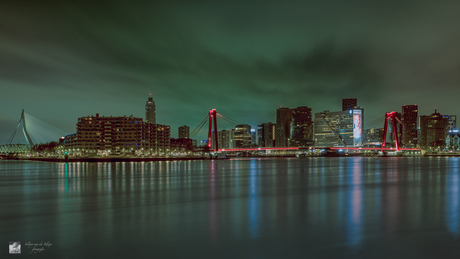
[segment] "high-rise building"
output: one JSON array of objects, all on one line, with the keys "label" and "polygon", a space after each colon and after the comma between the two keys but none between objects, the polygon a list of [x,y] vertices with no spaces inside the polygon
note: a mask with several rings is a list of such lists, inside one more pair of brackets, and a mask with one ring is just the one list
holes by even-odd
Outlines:
[{"label": "high-rise building", "polygon": [[251,129],[250,131],[251,137],[251,146],[256,145],[257,145],[257,133],[255,129]]},{"label": "high-rise building", "polygon": [[275,140],[276,138],[275,145],[277,147],[288,147],[288,142],[290,138],[292,114],[292,110],[288,108],[281,107],[277,109],[276,124],[276,133]]},{"label": "high-rise building", "polygon": [[319,113],[315,113],[314,126],[315,146],[320,147],[338,147],[353,146],[353,118],[352,113],[346,111],[331,112],[327,110]]},{"label": "high-rise building", "polygon": [[357,103],[357,98],[351,98],[349,97],[345,99],[342,99],[342,111],[346,111],[352,109],[358,108]]},{"label": "high-rise building", "polygon": [[325,111],[315,114],[314,127],[315,146],[326,147],[357,147],[362,146],[363,130],[363,109],[358,107],[358,108],[349,110],[334,112]]},{"label": "high-rise building", "polygon": [[147,102],[146,101],[145,110],[145,122],[148,123],[156,124],[156,108],[155,103],[153,100],[150,93],[150,95]]},{"label": "high-rise building", "polygon": [[434,113],[428,116],[419,116],[420,130],[421,134],[420,135],[420,145],[422,148],[431,147],[437,147],[445,146],[446,142],[446,138],[448,131],[450,127],[449,122],[449,116],[446,117],[437,112],[436,108]]},{"label": "high-rise building", "polygon": [[189,138],[189,127],[185,125],[184,126],[180,126],[178,130],[178,134],[179,138]]},{"label": "high-rise building", "polygon": [[236,133],[235,129],[230,129],[229,134],[229,148],[236,148],[236,147],[234,139],[235,131]]},{"label": "high-rise building", "polygon": [[402,140],[403,145],[407,147],[412,148],[416,147],[418,142],[417,139],[417,125],[418,111],[418,107],[415,103],[414,105],[406,105],[402,106],[402,121],[403,130],[402,134],[403,142]]},{"label": "high-rise building", "polygon": [[258,125],[258,146],[261,147],[274,147],[275,145],[276,124],[269,122],[267,123],[263,123],[260,125]]},{"label": "high-rise building", "polygon": [[421,148],[425,148],[428,147],[427,140],[428,121],[429,116],[425,115],[422,115],[418,117],[418,143]]},{"label": "high-rise building", "polygon": [[301,106],[303,107],[298,107],[292,110],[291,130],[290,137],[290,146],[295,147],[308,147],[314,145],[313,132],[312,109],[305,106]]},{"label": "high-rise building", "polygon": [[226,149],[231,148],[230,143],[230,131],[228,130],[221,130],[219,131],[218,132],[218,143],[219,149]]},{"label": "high-rise building", "polygon": [[251,147],[251,136],[250,129],[251,131],[251,126],[246,124],[240,124],[235,126],[235,132],[233,136],[234,147],[237,148]]},{"label": "high-rise building", "polygon": [[263,139],[263,124],[259,125],[258,124],[257,131],[257,143],[258,147],[262,147]]}]

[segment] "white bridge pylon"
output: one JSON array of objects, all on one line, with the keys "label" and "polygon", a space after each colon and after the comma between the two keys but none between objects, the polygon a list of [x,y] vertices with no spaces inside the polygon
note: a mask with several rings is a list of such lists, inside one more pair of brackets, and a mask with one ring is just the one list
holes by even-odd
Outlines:
[{"label": "white bridge pylon", "polygon": [[64,131],[59,129],[28,114],[24,112],[23,108],[21,115],[21,117],[15,129],[12,134],[7,143],[8,145],[12,143],[17,131],[22,124],[22,129],[27,145],[32,145],[46,143],[53,141],[58,141],[60,137],[65,136],[67,133]]}]

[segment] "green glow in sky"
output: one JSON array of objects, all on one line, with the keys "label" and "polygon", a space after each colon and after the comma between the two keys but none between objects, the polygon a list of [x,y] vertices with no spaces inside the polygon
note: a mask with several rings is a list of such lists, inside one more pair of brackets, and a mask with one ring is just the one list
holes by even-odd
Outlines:
[{"label": "green glow in sky", "polygon": [[156,102],[158,123],[171,125],[173,137],[177,137],[177,127],[186,124],[192,129],[199,124],[209,109],[216,108],[218,112],[255,126],[264,122],[275,122],[276,110],[279,106],[289,107],[308,106],[315,112],[341,110],[341,98],[356,97],[359,105],[365,109],[365,121],[372,121],[393,110],[401,111],[401,105],[417,103],[420,108],[419,114],[431,114],[436,106],[441,114],[460,115],[457,101],[460,93],[460,30],[459,1],[333,1],[293,1],[211,1],[113,1],[93,3],[75,3],[38,1],[29,3],[18,1],[3,1],[0,5],[0,144],[5,143],[13,130],[23,108],[30,114],[70,133],[75,132],[76,118],[95,114],[119,116],[128,115],[144,117],[144,106],[150,92]]}]

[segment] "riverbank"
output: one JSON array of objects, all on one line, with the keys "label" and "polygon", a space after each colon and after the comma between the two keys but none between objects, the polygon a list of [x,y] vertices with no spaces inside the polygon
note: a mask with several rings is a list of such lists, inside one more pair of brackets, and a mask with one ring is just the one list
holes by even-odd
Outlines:
[{"label": "riverbank", "polygon": [[[141,162],[164,161],[176,161],[199,160],[222,160],[221,158],[211,157],[213,158],[205,157],[143,157],[78,157],[68,158],[67,160],[63,158],[55,158],[35,157],[31,158],[13,157],[3,157],[3,160],[11,160],[34,161],[57,162]],[[358,154],[346,155],[338,155],[340,154],[330,155],[324,154],[320,156],[316,155],[314,156],[301,156],[297,158],[325,157],[460,157],[460,153],[450,153],[448,154],[426,154],[422,156],[421,155],[417,156],[413,155],[408,156],[394,155],[381,156],[381,155]],[[283,155],[270,155],[262,156],[264,155],[242,156],[228,156],[223,159],[238,158],[292,158],[297,157],[293,154],[285,154]]]},{"label": "riverbank", "polygon": [[460,157],[460,154],[458,153],[450,153],[448,154],[426,154],[423,156],[428,157]]},{"label": "riverbank", "polygon": [[31,158],[23,159],[25,158],[20,158],[17,160],[34,161],[59,162],[140,162],[161,161],[172,161],[195,160],[205,160],[209,158],[203,157],[171,157],[155,158],[121,157],[113,157],[87,158],[81,157],[83,158],[70,158],[66,159],[62,158]]}]

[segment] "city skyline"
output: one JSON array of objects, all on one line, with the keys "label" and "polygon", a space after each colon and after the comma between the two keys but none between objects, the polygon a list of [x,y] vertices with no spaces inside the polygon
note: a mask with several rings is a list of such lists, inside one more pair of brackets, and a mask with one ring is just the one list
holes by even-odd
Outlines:
[{"label": "city skyline", "polygon": [[[326,112],[339,113],[345,110],[347,115],[350,109],[363,111],[364,108],[357,106],[349,106],[348,108],[344,108],[344,102],[351,98],[349,97],[342,99],[342,110],[340,111],[327,110],[319,111],[315,111],[305,106],[291,108],[287,107],[280,107],[276,110],[277,114],[274,120],[276,126],[279,110],[295,111],[300,108],[304,108],[309,110],[312,112],[311,121],[312,125],[315,124],[314,121],[317,117],[316,115]],[[144,117],[132,115],[100,115],[99,113],[83,116],[84,117],[104,117],[108,118],[115,117],[135,117],[145,122],[149,123],[148,114],[147,110],[149,105],[145,105]],[[218,119],[218,131],[225,130],[235,130],[239,125],[232,125],[231,122],[237,123],[234,119],[224,118],[224,116],[220,119]],[[201,129],[198,134],[189,137],[198,141],[207,141],[209,118],[209,111],[206,116],[208,120],[204,125],[206,127],[196,127]],[[381,120],[382,124],[381,126],[374,126],[379,123],[374,120],[371,122],[372,126],[361,128],[363,129],[384,128],[384,115]],[[187,125],[177,126],[177,137],[171,134],[171,138],[181,138],[180,133],[180,128],[185,127],[190,128]],[[439,114],[436,107],[434,112],[429,114],[419,114],[418,118],[431,116],[433,114]],[[245,123],[242,125],[249,125],[249,127],[256,128],[262,124],[273,123],[270,121],[268,122],[260,122],[255,126]],[[21,143],[16,140],[24,138],[23,134],[16,134],[13,143]],[[152,98],[150,94],[146,103],[148,104],[152,102]],[[43,121],[38,118],[34,118],[34,120],[38,120],[42,123],[49,124]],[[451,117],[451,115],[456,116],[452,114],[440,114]],[[407,107],[404,105],[400,107],[403,110]],[[414,106],[418,109],[418,105],[406,105],[409,106]],[[73,134],[76,132],[72,132],[65,135],[65,136]],[[356,104],[357,100],[356,98],[352,98]],[[291,118],[289,118],[287,123],[291,123]],[[288,144],[285,145],[281,144],[281,146],[288,146]],[[77,118],[78,123],[81,118]],[[399,111],[395,113],[401,114]],[[169,124],[165,126],[171,127]],[[400,130],[402,135],[402,127]],[[26,142],[25,138],[22,142]],[[61,130],[56,128],[55,128],[55,130]],[[22,126],[23,122],[20,122]],[[78,124],[77,122],[75,130]],[[51,125],[49,126],[53,127],[55,126]],[[219,121],[224,121],[223,123]]]},{"label": "city skyline", "polygon": [[276,109],[281,106],[291,108],[307,106],[315,112],[340,110],[342,98],[358,98],[358,106],[365,109],[365,121],[372,121],[391,111],[401,112],[402,105],[418,104],[420,115],[430,115],[436,107],[441,114],[458,115],[460,110],[457,104],[460,81],[457,72],[460,62],[460,53],[457,46],[460,33],[455,29],[460,20],[456,13],[460,3],[454,2],[437,3],[414,1],[399,3],[368,3],[363,1],[291,2],[282,4],[274,1],[259,5],[254,2],[215,3],[203,1],[197,4],[183,2],[151,3],[120,3],[111,5],[95,4],[90,7],[80,4],[42,2],[38,3],[0,3],[0,82],[1,92],[0,143],[5,144],[19,120],[22,109],[40,119],[70,133],[75,132],[76,118],[98,114],[106,116],[132,115],[145,119],[144,105],[150,92],[156,105],[157,123],[171,125],[171,136],[176,138],[178,126],[187,125],[193,130],[213,107],[219,112],[255,127],[259,124],[276,121]]}]

